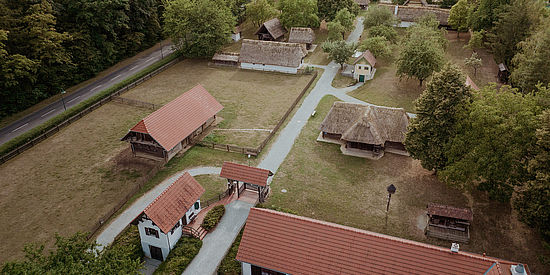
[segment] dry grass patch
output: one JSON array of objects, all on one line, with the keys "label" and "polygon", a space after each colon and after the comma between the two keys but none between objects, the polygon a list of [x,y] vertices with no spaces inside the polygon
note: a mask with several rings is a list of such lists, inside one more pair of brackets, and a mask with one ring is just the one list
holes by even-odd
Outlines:
[{"label": "dry grass patch", "polygon": [[[504,205],[493,202],[479,194],[467,195],[438,181],[434,175],[420,166],[419,162],[408,157],[386,154],[382,159],[375,161],[342,155],[338,145],[319,142],[315,141],[319,133],[318,128],[336,98],[329,96],[322,100],[317,109],[318,114],[307,123],[290,153],[276,174],[272,183],[272,195],[266,204],[291,209],[304,216],[414,240],[449,247],[451,242],[425,238],[423,231],[426,204],[430,202],[436,202],[461,207],[471,206],[474,212],[474,221],[472,227],[472,238],[470,244],[461,244],[461,249],[507,259],[521,261],[537,267],[536,258],[543,251],[537,233],[518,222],[509,205]],[[385,210],[387,199],[386,187],[393,183],[397,188],[397,193],[393,195],[387,221]],[[286,189],[287,193],[282,193],[281,189]]]},{"label": "dry grass patch", "polygon": [[227,183],[226,179],[222,178],[218,175],[199,175],[194,177],[205,189],[205,193],[200,197],[201,201],[206,202],[206,201],[215,197],[219,194],[223,192],[227,189]]},{"label": "dry grass patch", "polygon": [[[207,60],[186,60],[175,65],[124,95],[124,97],[159,104],[164,104],[172,100],[194,86],[200,83],[225,107],[218,115],[225,119],[217,127],[228,129],[272,129],[277,123],[311,78],[311,75],[294,75],[235,69],[236,68],[212,67],[207,66]],[[215,137],[221,142],[242,146],[255,147],[259,144],[266,132],[215,131]]]}]

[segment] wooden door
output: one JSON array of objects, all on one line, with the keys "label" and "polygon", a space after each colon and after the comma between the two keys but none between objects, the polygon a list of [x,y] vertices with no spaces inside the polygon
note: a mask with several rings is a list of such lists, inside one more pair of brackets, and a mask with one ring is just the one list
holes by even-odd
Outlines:
[{"label": "wooden door", "polygon": [[359,82],[365,82],[365,75],[359,75]]},{"label": "wooden door", "polygon": [[155,246],[149,245],[150,250],[151,258],[154,259],[161,261],[163,261],[163,257],[161,248]]}]

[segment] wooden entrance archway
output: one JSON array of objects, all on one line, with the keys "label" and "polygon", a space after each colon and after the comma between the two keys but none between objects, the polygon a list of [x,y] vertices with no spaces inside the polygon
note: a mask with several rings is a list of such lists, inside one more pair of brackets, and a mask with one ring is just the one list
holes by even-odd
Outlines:
[{"label": "wooden entrance archway", "polygon": [[258,192],[258,198],[259,202],[264,202],[269,193],[268,178],[274,174],[271,171],[264,169],[248,166],[230,162],[224,162],[220,175],[220,177],[226,178],[228,181],[228,188],[230,189],[234,188],[237,189],[238,198],[246,189]]}]

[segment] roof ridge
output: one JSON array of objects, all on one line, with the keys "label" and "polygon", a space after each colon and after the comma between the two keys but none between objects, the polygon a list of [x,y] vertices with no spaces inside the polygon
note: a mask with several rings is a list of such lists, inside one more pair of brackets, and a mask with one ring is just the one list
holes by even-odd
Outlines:
[{"label": "roof ridge", "polygon": [[175,180],[160,194],[142,211],[144,212],[148,209],[157,201],[169,190],[174,186],[176,182],[183,177],[188,174],[190,175],[189,172],[186,171],[179,177]]},{"label": "roof ridge", "polygon": [[[358,233],[366,234],[370,236],[382,239],[400,242],[404,244],[414,245],[419,246],[430,249],[435,251],[451,253],[468,257],[485,261],[494,263],[500,260],[495,258],[480,255],[474,253],[461,251],[457,252],[451,252],[450,249],[446,249],[442,247],[437,246],[397,237],[375,232],[351,227],[343,225],[311,218],[292,214],[264,208],[255,208],[255,207],[250,210],[255,211],[268,212],[272,214],[276,214],[281,215],[300,220],[321,224],[332,227],[350,231]],[[515,262],[508,262],[512,264]]]}]

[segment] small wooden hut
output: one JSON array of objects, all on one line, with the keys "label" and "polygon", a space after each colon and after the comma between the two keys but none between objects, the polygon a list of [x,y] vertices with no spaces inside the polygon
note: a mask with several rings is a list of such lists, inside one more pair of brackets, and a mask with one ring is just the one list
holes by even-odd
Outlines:
[{"label": "small wooden hut", "polygon": [[287,31],[286,30],[282,25],[278,18],[274,18],[270,20],[263,23],[255,34],[258,35],[258,39],[260,40],[273,41],[278,41],[282,39]]},{"label": "small wooden hut", "polygon": [[428,224],[425,232],[428,237],[433,237],[448,240],[466,243],[469,241],[470,235],[469,228],[470,224],[473,220],[473,214],[471,210],[466,208],[459,208],[451,206],[434,203],[429,203],[427,206],[427,212]]},{"label": "small wooden hut", "polygon": [[290,43],[294,43],[305,44],[307,50],[311,49],[313,41],[315,40],[315,36],[314,31],[310,28],[297,27],[293,27],[290,32],[288,42]]},{"label": "small wooden hut", "polygon": [[200,134],[215,121],[216,114],[224,108],[213,96],[209,94],[203,86],[199,84],[143,119],[131,129],[121,140],[129,142],[134,156],[142,157],[157,160],[169,161],[173,156],[184,148],[191,145]]},{"label": "small wooden hut", "polygon": [[213,65],[223,66],[238,67],[239,61],[239,53],[225,52],[221,52],[223,53],[217,53],[213,56],[212,61]]},{"label": "small wooden hut", "polygon": [[373,159],[379,159],[387,152],[403,155],[408,155],[403,143],[407,129],[409,118],[408,114],[401,108],[395,108],[376,106],[372,106],[346,102],[335,102],[322,123],[320,127],[321,132],[318,139],[320,141],[341,144],[341,150],[344,154]]},{"label": "small wooden hut", "polygon": [[499,63],[501,64],[498,64],[499,71],[497,76],[500,82],[503,83],[508,83],[508,80],[510,73],[507,67],[504,63]]}]

